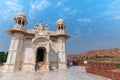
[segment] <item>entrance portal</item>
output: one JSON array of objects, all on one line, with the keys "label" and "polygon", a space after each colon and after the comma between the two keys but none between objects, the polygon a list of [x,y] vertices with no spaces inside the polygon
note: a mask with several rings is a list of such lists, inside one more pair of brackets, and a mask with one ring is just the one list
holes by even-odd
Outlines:
[{"label": "entrance portal", "polygon": [[36,60],[36,62],[43,62],[44,61],[45,53],[45,48],[41,47],[37,49]]},{"label": "entrance portal", "polygon": [[42,62],[44,58],[44,50],[43,49],[39,49],[38,47],[37,54],[37,60],[35,61],[40,62]]},{"label": "entrance portal", "polygon": [[35,70],[38,71],[42,70],[42,66],[43,68],[45,64],[46,59],[45,61],[46,49],[43,47],[39,47],[36,52],[36,63]]}]

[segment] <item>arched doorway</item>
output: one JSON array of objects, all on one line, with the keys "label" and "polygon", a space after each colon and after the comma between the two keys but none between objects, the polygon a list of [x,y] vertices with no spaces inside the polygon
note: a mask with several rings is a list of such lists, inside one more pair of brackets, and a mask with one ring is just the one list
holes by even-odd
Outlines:
[{"label": "arched doorway", "polygon": [[44,65],[44,64],[46,60],[45,57],[46,59],[46,48],[44,47],[39,47],[38,49],[37,47],[36,54],[36,64],[35,69],[36,71],[41,69],[41,66]]},{"label": "arched doorway", "polygon": [[40,48],[38,48],[37,51],[37,56],[36,60],[37,62],[41,62],[44,61],[44,49]]}]

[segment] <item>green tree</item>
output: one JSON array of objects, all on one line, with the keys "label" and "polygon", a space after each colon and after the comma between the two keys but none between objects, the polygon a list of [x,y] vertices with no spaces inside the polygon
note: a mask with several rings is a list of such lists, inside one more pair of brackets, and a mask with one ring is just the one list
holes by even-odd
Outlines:
[{"label": "green tree", "polygon": [[4,55],[4,62],[6,62],[8,54],[8,53],[7,51]]},{"label": "green tree", "polygon": [[3,63],[4,61],[4,56],[5,52],[3,51],[1,52],[0,53],[0,63]]},{"label": "green tree", "polygon": [[8,54],[8,52],[4,53],[6,52],[2,51],[0,53],[0,63],[2,63],[6,62]]}]

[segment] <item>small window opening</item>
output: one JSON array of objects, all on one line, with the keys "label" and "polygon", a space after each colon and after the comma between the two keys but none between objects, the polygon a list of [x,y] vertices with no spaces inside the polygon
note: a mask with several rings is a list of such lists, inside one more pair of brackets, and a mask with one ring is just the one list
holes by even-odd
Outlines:
[{"label": "small window opening", "polygon": [[19,19],[18,24],[21,24],[21,20],[20,21]]}]

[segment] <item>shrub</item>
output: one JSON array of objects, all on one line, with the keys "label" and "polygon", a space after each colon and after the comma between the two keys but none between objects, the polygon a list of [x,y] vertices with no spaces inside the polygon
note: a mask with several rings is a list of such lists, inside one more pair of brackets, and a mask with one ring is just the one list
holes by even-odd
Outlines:
[{"label": "shrub", "polygon": [[116,66],[118,68],[120,68],[120,63],[117,63]]}]

